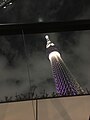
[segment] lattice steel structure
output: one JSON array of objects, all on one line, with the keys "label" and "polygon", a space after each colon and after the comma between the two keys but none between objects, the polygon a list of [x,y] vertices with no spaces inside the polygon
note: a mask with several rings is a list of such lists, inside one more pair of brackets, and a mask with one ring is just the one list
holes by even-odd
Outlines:
[{"label": "lattice steel structure", "polygon": [[83,94],[85,93],[83,89],[80,87],[79,83],[75,80],[73,76],[67,67],[62,59],[60,54],[57,48],[54,43],[51,42],[47,34],[45,37],[47,41],[46,49],[47,53],[48,56],[51,64],[52,72],[56,87],[56,90],[58,94],[62,96],[63,95],[74,95]]}]

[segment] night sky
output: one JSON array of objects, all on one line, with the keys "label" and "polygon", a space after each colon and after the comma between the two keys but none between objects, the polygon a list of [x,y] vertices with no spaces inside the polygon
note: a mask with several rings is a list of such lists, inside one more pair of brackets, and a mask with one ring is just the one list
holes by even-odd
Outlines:
[{"label": "night sky", "polygon": [[[34,35],[28,34],[29,35],[24,35],[24,41],[22,35],[18,35],[0,36],[0,100],[4,100],[4,96],[9,96],[7,97],[13,96],[13,99],[15,99],[15,95],[23,93],[24,94],[34,89],[37,94],[43,94],[43,92],[44,88],[46,92],[50,94],[55,91],[55,87],[54,82],[52,78],[51,70],[49,61],[47,57],[46,52],[45,45],[46,47],[46,42],[44,37],[46,33],[42,33],[44,34],[38,34]],[[66,0],[68,1],[62,0],[38,0],[40,1],[34,0],[26,0],[20,1],[22,0],[17,0],[13,2],[13,4],[9,6],[5,9],[4,8],[0,8],[0,23],[29,23],[42,22],[63,21],[70,20],[85,19],[89,19],[90,17],[90,0]],[[90,49],[90,31],[78,31],[72,32],[71,30],[71,32],[49,33],[50,38],[57,46],[61,54],[63,59],[70,70],[75,77],[76,79],[85,90],[86,88],[90,91],[90,57],[89,53]]]}]

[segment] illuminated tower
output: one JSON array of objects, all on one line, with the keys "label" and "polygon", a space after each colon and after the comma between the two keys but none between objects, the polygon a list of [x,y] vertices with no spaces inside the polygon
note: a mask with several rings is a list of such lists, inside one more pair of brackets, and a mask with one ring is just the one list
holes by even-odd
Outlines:
[{"label": "illuminated tower", "polygon": [[78,83],[74,78],[67,67],[62,59],[60,54],[54,43],[51,42],[47,34],[45,37],[47,41],[46,49],[47,53],[49,59],[51,64],[52,72],[56,87],[56,92],[60,95],[73,95],[84,94],[84,91],[83,90]]}]

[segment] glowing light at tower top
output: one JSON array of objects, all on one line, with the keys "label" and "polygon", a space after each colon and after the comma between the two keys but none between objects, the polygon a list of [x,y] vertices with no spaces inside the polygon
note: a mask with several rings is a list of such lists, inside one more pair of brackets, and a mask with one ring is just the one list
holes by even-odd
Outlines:
[{"label": "glowing light at tower top", "polygon": [[48,41],[49,40],[49,36],[47,35],[45,35],[45,37]]},{"label": "glowing light at tower top", "polygon": [[54,46],[54,43],[51,42],[48,35],[45,35],[45,37],[47,41],[46,49],[47,48],[51,47],[49,46]]}]

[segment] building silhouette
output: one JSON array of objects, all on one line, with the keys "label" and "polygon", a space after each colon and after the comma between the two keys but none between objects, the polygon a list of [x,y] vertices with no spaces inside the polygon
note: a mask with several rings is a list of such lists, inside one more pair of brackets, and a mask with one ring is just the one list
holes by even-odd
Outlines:
[{"label": "building silhouette", "polygon": [[62,96],[63,95],[74,95],[85,94],[84,90],[80,87],[79,83],[75,80],[73,76],[65,64],[62,58],[61,57],[61,56],[57,48],[54,43],[51,42],[48,35],[45,36],[45,37],[47,41],[46,47],[46,51],[50,62],[51,63],[51,67],[54,81],[55,81],[56,91],[58,94]]}]

